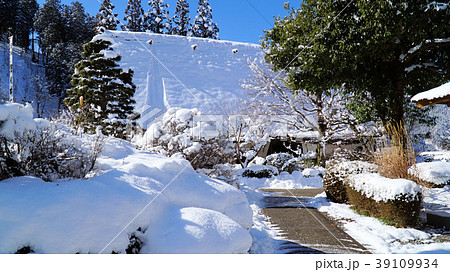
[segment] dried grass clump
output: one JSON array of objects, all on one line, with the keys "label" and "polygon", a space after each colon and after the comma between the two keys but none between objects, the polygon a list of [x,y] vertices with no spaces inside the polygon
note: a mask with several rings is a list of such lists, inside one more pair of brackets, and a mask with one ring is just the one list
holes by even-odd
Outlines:
[{"label": "dried grass clump", "polygon": [[411,139],[409,137],[403,124],[390,124],[385,125],[385,132],[387,133],[379,145],[378,149],[374,153],[374,162],[378,167],[379,174],[385,177],[393,179],[403,178],[415,180],[415,178],[408,173],[408,169],[416,163],[415,157],[415,153],[413,148]]}]

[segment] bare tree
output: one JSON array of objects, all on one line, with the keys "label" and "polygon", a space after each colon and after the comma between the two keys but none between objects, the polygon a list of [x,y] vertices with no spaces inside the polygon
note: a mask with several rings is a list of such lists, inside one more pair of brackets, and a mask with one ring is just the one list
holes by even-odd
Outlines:
[{"label": "bare tree", "polygon": [[311,93],[303,90],[293,90],[284,84],[282,80],[283,75],[276,75],[267,67],[262,68],[255,62],[250,61],[249,65],[253,73],[252,79],[248,80],[240,86],[250,91],[248,94],[249,98],[246,102],[248,106],[253,108],[255,112],[278,115],[280,119],[299,131],[314,131],[318,133],[317,159],[319,164],[324,164],[324,157],[325,143],[331,138],[344,130],[351,129],[357,136],[359,132],[356,119],[346,107],[346,98],[338,90],[330,90],[319,94],[315,93]]},{"label": "bare tree", "polygon": [[48,86],[47,81],[45,77],[40,75],[35,75],[32,80],[32,84],[34,85],[35,93],[36,113],[38,118],[42,118],[46,103],[52,99],[52,97],[49,92],[48,90]]}]

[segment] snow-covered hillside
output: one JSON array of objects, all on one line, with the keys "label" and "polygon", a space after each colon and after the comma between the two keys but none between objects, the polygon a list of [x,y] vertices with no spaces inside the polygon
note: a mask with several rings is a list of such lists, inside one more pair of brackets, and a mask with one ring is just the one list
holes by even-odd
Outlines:
[{"label": "snow-covered hillside", "polygon": [[[44,77],[44,69],[37,64],[31,61],[31,54],[18,47],[13,47],[13,56],[14,88],[14,92],[15,102],[22,103],[28,102],[32,103],[36,101],[35,88],[36,90],[35,77],[38,76]],[[0,43],[0,101],[8,100],[9,96],[9,45],[4,43]]]},{"label": "snow-covered hillside", "polygon": [[141,123],[145,129],[153,119],[171,107],[196,108],[207,114],[222,114],[236,108],[239,98],[244,98],[244,92],[239,84],[250,76],[251,71],[247,63],[248,59],[262,61],[264,54],[259,45],[171,35],[114,31],[107,31],[102,34],[98,35],[93,39],[102,39],[112,42],[112,47],[114,51],[122,56],[121,67],[130,68],[134,71],[133,81],[137,86],[135,97],[137,103],[135,108],[142,115]]}]

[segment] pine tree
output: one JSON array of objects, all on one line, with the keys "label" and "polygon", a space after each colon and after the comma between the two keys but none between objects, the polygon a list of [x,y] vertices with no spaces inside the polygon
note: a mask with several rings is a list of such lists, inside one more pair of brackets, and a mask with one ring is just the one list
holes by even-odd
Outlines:
[{"label": "pine tree", "polygon": [[32,31],[33,27],[33,18],[39,7],[36,0],[0,0],[0,36],[3,36],[3,40],[5,40],[5,36],[10,35],[7,33],[11,30],[14,36],[14,43],[19,46],[23,48],[27,48],[30,44],[30,35]]},{"label": "pine tree", "polygon": [[45,57],[44,62],[46,77],[49,83],[49,93],[58,95],[59,101],[58,108],[65,97],[65,90],[70,87],[71,74],[73,73],[73,65],[80,60],[80,55],[83,49],[82,45],[92,39],[94,34],[95,19],[87,15],[82,4],[78,2],[73,2],[70,6],[61,5],[60,0],[48,0],[38,12],[36,15],[34,25],[39,35],[39,43]]},{"label": "pine tree", "polygon": [[[107,135],[112,135],[123,138],[127,121],[127,117],[133,113],[133,105],[135,102],[132,98],[137,87],[132,82],[133,70],[124,71],[119,67],[118,63],[122,58],[118,55],[115,56],[112,51],[110,42],[101,40],[97,40],[88,43],[84,46],[83,59],[75,65],[76,70],[72,77],[72,89],[67,90],[68,97],[65,99],[65,103],[74,110],[80,110],[80,120],[76,120],[83,125],[85,131],[94,132],[98,126],[102,126],[102,132]],[[80,97],[84,97],[83,105],[80,105]]]},{"label": "pine tree", "polygon": [[64,5],[63,14],[63,18],[65,25],[65,34],[64,41],[69,42],[77,42],[83,44],[89,42],[95,34],[94,30],[96,22],[94,17],[89,16],[85,11],[85,9],[81,3],[76,1],[69,5]]},{"label": "pine tree", "polygon": [[39,36],[39,43],[42,50],[45,55],[48,52],[46,52],[51,46],[64,40],[65,30],[65,23],[63,19],[62,12],[62,6],[59,0],[47,0],[44,4],[38,11],[34,20],[34,29],[38,32]]},{"label": "pine tree", "polygon": [[194,24],[192,26],[192,30],[193,36],[198,37],[206,38],[219,39],[219,30],[216,23],[212,22],[212,10],[208,0],[199,0],[198,4],[197,15],[195,18]]},{"label": "pine tree", "polygon": [[155,33],[161,34],[169,32],[170,26],[168,22],[168,16],[169,12],[168,11],[169,5],[163,2],[165,0],[152,0],[148,2],[150,8],[145,15],[145,28]]},{"label": "pine tree", "polygon": [[104,0],[101,5],[99,12],[96,16],[97,22],[96,26],[99,27],[103,27],[108,30],[116,30],[119,22],[117,18],[117,14],[114,13],[113,10],[115,7],[110,0]]},{"label": "pine tree", "polygon": [[125,12],[124,20],[126,21],[126,24],[122,25],[122,30],[127,31],[140,32],[144,31],[143,24],[144,26],[144,11],[141,5],[141,0],[128,0],[128,3]]},{"label": "pine tree", "polygon": [[178,0],[174,17],[172,19],[173,26],[171,27],[170,34],[176,35],[187,36],[190,32],[191,31],[190,26],[189,7],[189,3],[185,0]]},{"label": "pine tree", "polygon": [[15,17],[17,0],[0,0],[0,34],[3,34],[8,33],[8,29],[13,26],[12,25]]},{"label": "pine tree", "polygon": [[33,20],[35,15],[39,8],[39,6],[36,0],[18,0],[17,11],[15,21],[15,39],[17,45],[23,48],[27,48],[30,44],[30,35],[33,29]]}]

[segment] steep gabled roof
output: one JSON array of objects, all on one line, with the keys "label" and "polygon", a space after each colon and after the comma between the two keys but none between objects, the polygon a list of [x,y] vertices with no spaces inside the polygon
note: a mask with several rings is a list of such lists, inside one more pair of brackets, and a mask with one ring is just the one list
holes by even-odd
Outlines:
[{"label": "steep gabled roof", "polygon": [[122,57],[120,64],[123,69],[132,69],[134,73],[133,81],[137,88],[135,96],[136,104],[135,108],[141,115],[140,123],[145,129],[154,118],[172,107],[195,108],[206,114],[222,114],[228,110],[239,108],[238,102],[246,97],[246,93],[239,84],[244,80],[249,78],[252,72],[248,64],[248,59],[253,60],[263,61],[264,53],[259,45],[253,44],[182,36],[135,32],[113,31],[106,31],[93,39],[110,40],[114,52]]}]

